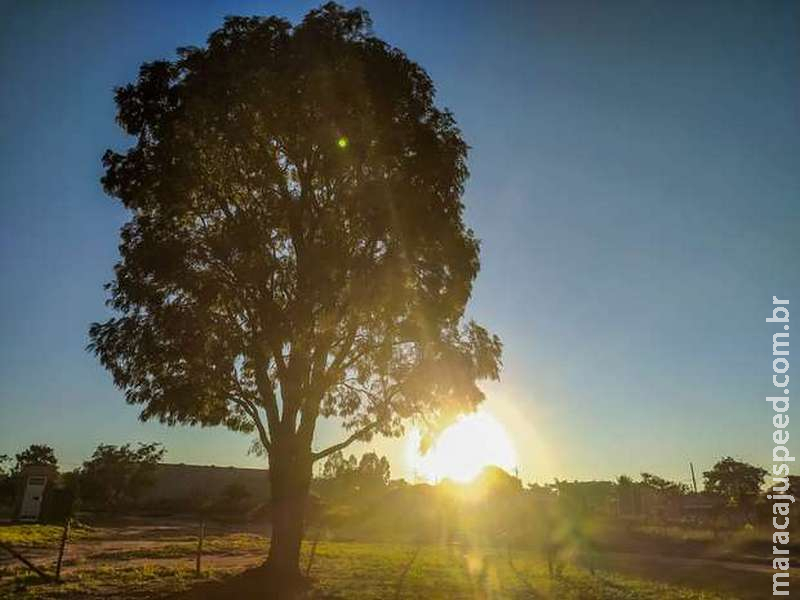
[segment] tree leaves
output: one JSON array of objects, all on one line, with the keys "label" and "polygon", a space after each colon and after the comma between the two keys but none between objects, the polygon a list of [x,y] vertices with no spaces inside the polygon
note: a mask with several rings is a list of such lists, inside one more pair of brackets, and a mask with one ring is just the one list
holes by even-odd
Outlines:
[{"label": "tree leaves", "polygon": [[204,48],[180,48],[176,60],[145,63],[136,82],[117,89],[118,123],[137,140],[128,151],[105,153],[103,187],[132,212],[124,228],[109,303],[120,315],[90,328],[91,347],[131,403],[143,405],[142,418],[167,422],[224,426],[247,431],[258,427],[263,446],[296,438],[309,449],[318,416],[337,416],[366,439],[374,433],[400,434],[405,420],[415,418],[431,424],[474,407],[484,398],[475,381],[498,378],[501,342],[475,323],[461,324],[479,264],[479,243],[462,221],[467,148],[451,114],[434,106],[434,84],[419,65],[371,35],[369,16],[362,9],[348,10],[331,3],[311,11],[297,27],[275,17],[229,17]]}]

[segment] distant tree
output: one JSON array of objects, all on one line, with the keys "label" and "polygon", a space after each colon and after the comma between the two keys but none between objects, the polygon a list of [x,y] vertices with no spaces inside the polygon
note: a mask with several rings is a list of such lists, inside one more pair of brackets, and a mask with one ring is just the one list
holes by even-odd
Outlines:
[{"label": "distant tree", "polygon": [[664,495],[676,496],[684,494],[688,492],[688,487],[684,484],[667,480],[661,477],[649,473],[643,472],[641,476],[643,486],[651,488]]},{"label": "distant tree", "polygon": [[620,475],[617,479],[617,485],[623,487],[634,485],[634,481],[630,476],[626,475]]},{"label": "distant tree", "polygon": [[78,475],[78,483],[81,499],[97,506],[102,506],[115,510],[134,503],[148,487],[154,483],[154,475],[156,466],[165,453],[165,449],[158,443],[140,444],[135,449],[129,444],[119,446],[102,444],[97,447],[91,458],[83,463]]},{"label": "distant tree", "polygon": [[0,454],[0,504],[5,504],[10,502],[13,498],[14,488],[13,479],[11,475],[11,471],[8,466],[11,461],[11,457],[4,454]]},{"label": "distant tree", "polygon": [[530,483],[526,485],[526,490],[530,496],[538,501],[555,498],[556,494],[556,491],[553,485],[549,484]]},{"label": "distant tree", "polygon": [[80,482],[81,468],[79,467],[69,471],[65,472],[61,474],[61,485],[73,492],[75,499],[79,498],[80,492]]},{"label": "distant tree", "polygon": [[245,485],[238,481],[234,481],[229,483],[220,491],[219,496],[212,505],[213,510],[220,512],[240,512],[252,506],[251,500],[253,495],[251,491]]},{"label": "distant tree", "polygon": [[759,496],[763,481],[768,472],[764,469],[729,457],[725,457],[716,463],[712,469],[703,473],[706,491],[721,497],[731,506],[740,509],[747,520],[751,520],[753,508]]},{"label": "distant tree", "polygon": [[796,498],[800,499],[800,476],[796,475],[789,475],[788,478],[789,483],[789,487],[786,493],[792,495]]},{"label": "distant tree", "polygon": [[629,516],[641,514],[642,509],[641,490],[641,484],[637,483],[629,475],[620,475],[617,480],[616,484],[617,510],[619,516]]},{"label": "distant tree", "polygon": [[221,493],[222,498],[227,501],[237,503],[249,498],[252,494],[241,482],[231,482],[224,487]]},{"label": "distant tree", "polygon": [[44,444],[31,444],[28,448],[15,455],[16,463],[12,471],[12,475],[18,475],[26,466],[33,465],[47,465],[58,469],[58,462],[53,449],[49,446]]},{"label": "distant tree", "polygon": [[390,465],[388,459],[373,452],[369,452],[362,455],[358,467],[359,485],[372,488],[377,487],[382,487],[388,485],[391,475]]},{"label": "distant tree", "polygon": [[[410,419],[432,432],[485,399],[476,381],[499,377],[501,347],[499,339],[463,316],[479,266],[479,242],[462,219],[467,147],[450,113],[435,106],[433,82],[419,65],[371,34],[368,13],[330,3],[309,12],[298,26],[276,17],[229,17],[203,48],[181,48],[177,60],[143,64],[137,81],[117,90],[117,122],[137,141],[126,153],[106,152],[103,187],[129,210],[108,302],[119,316],[90,328],[91,346],[132,404],[143,405],[141,419],[157,418],[166,424],[223,425],[238,431],[255,431],[268,456],[273,524],[268,565],[283,576],[298,577],[304,513],[314,462],[373,434],[400,435]],[[336,416],[352,434],[341,442],[317,451],[312,448],[317,420]]]},{"label": "distant tree", "polygon": [[326,484],[323,489],[328,495],[347,496],[359,493],[373,493],[387,486],[391,475],[389,460],[385,457],[381,457],[373,452],[364,453],[359,461],[353,454],[347,459],[340,450],[327,458],[323,466],[322,477]]},{"label": "distant tree", "polygon": [[522,490],[522,483],[520,479],[501,468],[493,465],[488,465],[482,469],[473,482],[476,486],[484,488],[489,493],[498,495],[521,492]]},{"label": "distant tree", "polygon": [[616,484],[609,481],[563,481],[556,479],[555,486],[560,504],[576,514],[591,514],[605,511],[616,499]]},{"label": "distant tree", "polygon": [[350,476],[358,469],[357,458],[353,455],[346,459],[342,451],[340,450],[333,453],[327,458],[323,464],[322,475],[323,479],[342,479]]}]

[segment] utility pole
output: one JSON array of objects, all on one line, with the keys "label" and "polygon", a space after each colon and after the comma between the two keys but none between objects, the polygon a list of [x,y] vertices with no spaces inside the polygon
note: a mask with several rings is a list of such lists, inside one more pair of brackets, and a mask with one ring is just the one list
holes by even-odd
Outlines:
[{"label": "utility pole", "polygon": [[692,481],[693,489],[694,493],[698,494],[697,485],[693,463],[690,461],[689,463]]}]

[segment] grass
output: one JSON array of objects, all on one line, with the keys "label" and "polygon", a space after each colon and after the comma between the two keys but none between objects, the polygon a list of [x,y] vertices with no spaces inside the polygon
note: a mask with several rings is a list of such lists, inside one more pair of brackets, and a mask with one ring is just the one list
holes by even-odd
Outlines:
[{"label": "grass", "polygon": [[[65,579],[64,583],[58,585],[45,583],[33,574],[18,574],[9,581],[0,584],[0,599],[29,600],[79,598],[113,598],[131,595],[146,598],[185,590],[198,581],[190,567],[172,567],[157,565],[145,565],[141,566],[104,566],[75,572]],[[222,572],[211,570],[204,573],[202,579],[209,580],[224,576]]]},{"label": "grass", "polygon": [[532,553],[518,553],[510,563],[505,551],[494,549],[466,549],[454,546],[406,546],[395,544],[364,544],[327,542],[319,544],[311,573],[319,590],[335,597],[362,600],[377,600],[396,597],[409,599],[448,600],[483,598],[557,598],[561,600],[597,599],[602,600],[714,600],[723,598],[715,594],[646,581],[611,573],[598,573],[594,576],[580,568],[566,568],[560,577],[551,580],[544,563],[539,556]]},{"label": "grass", "polygon": [[[90,560],[110,560],[161,559],[191,557],[196,556],[197,546],[197,541],[168,543],[153,547],[146,547],[129,550],[111,550],[91,553],[86,557]],[[224,555],[231,556],[256,552],[265,552],[268,547],[268,537],[259,535],[242,533],[205,537],[203,548],[203,553],[209,555]]]},{"label": "grass", "polygon": [[705,528],[692,528],[684,526],[670,525],[641,525],[636,531],[655,538],[663,538],[676,541],[711,542],[717,539],[713,530]]},{"label": "grass", "polygon": [[16,547],[43,546],[58,543],[61,537],[62,528],[57,526],[36,524],[34,525],[10,525],[0,527],[0,541]]},{"label": "grass", "polygon": [[[724,595],[653,581],[649,578],[663,579],[666,573],[649,570],[635,576],[611,571],[618,566],[605,564],[606,570],[592,574],[578,564],[567,565],[559,577],[551,579],[542,556],[534,551],[514,551],[510,556],[504,549],[459,545],[427,545],[322,541],[317,545],[310,571],[316,593],[325,598],[361,600],[381,600],[423,598],[427,600],[512,599],[531,598],[569,600],[715,600],[737,597],[730,590]],[[65,581],[62,585],[46,584],[17,565],[0,568],[0,598],[30,600],[122,597],[155,598],[192,587],[196,582],[192,561],[197,543],[173,537],[153,546],[92,552],[91,544],[83,543],[88,550],[65,575]],[[202,579],[223,579],[260,560],[266,553],[268,539],[264,536],[242,533],[209,536],[204,542],[205,566]],[[39,525],[0,527],[0,539],[12,540],[19,546],[49,545],[60,540],[61,528]],[[214,557],[243,556],[243,561],[238,568],[214,569]],[[305,543],[300,567],[304,572],[309,562],[311,543]],[[714,580],[711,575],[697,581],[698,586]]]},{"label": "grass", "polygon": [[[45,547],[59,544],[62,535],[63,527],[58,525],[26,524],[0,525],[0,542],[4,542],[14,547]],[[75,540],[87,537],[89,533],[87,528],[73,526],[70,531],[70,540]]]}]

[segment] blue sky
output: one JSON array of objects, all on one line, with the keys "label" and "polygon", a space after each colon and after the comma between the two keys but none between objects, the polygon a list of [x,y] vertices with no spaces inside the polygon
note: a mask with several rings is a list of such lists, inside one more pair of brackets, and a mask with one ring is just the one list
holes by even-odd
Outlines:
[{"label": "blue sky", "polygon": [[[646,470],[685,481],[689,459],[702,471],[724,454],[766,465],[771,451],[770,377],[772,328],[765,323],[773,294],[800,304],[800,201],[800,5],[789,2],[535,2],[465,3],[366,1],[377,33],[423,65],[437,84],[439,103],[452,109],[470,145],[472,175],[466,194],[467,220],[483,241],[482,267],[469,313],[504,338],[506,365],[501,383],[487,386],[487,408],[509,429],[525,480],[604,478]],[[142,61],[173,56],[174,47],[202,43],[226,14],[278,14],[297,21],[314,3],[226,2],[5,2],[0,4],[0,452],[13,453],[32,442],[51,442],[66,467],[77,466],[99,442],[164,441],[170,461],[255,466],[260,459],[246,456],[249,438],[229,432],[142,424],[86,347],[88,323],[105,318],[103,283],[111,278],[124,211],[99,189],[100,157],[107,147],[123,148],[128,142],[114,124],[113,87],[133,79]],[[407,475],[401,442],[380,442],[397,475]],[[319,444],[339,438],[334,426],[322,426]]]}]

